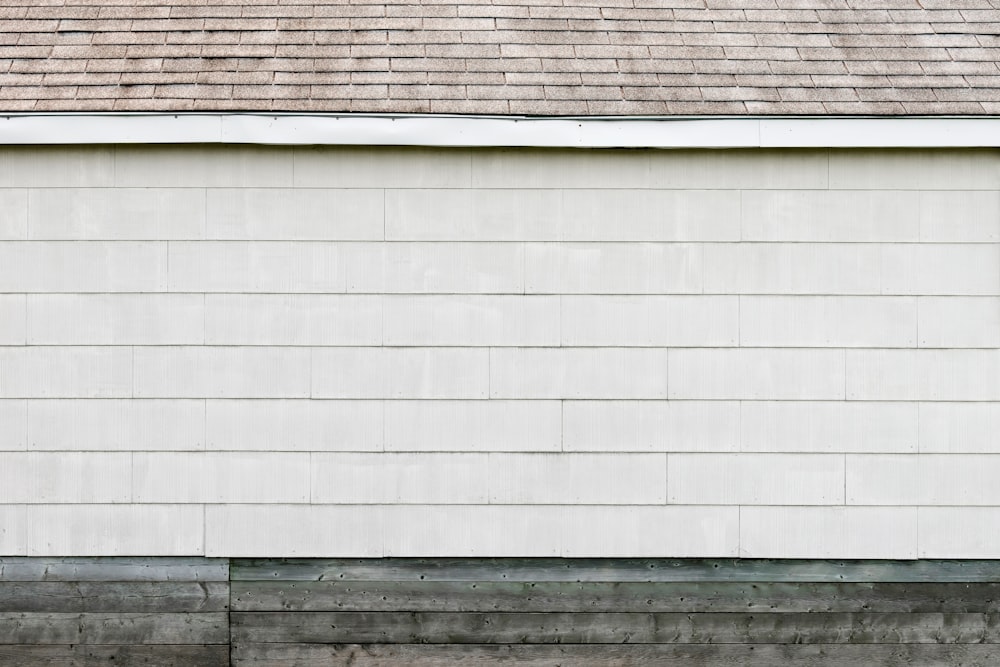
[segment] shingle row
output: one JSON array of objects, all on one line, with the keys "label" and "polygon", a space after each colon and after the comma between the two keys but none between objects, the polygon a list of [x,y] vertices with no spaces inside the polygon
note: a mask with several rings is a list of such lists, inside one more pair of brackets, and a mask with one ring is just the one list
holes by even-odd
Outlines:
[{"label": "shingle row", "polygon": [[503,0],[504,5],[484,1],[304,2],[212,0],[75,0],[68,6],[51,0],[11,0],[0,7],[0,110],[237,110],[604,115],[631,114],[990,114],[1000,110],[1000,3],[995,0],[871,0],[662,0]]}]

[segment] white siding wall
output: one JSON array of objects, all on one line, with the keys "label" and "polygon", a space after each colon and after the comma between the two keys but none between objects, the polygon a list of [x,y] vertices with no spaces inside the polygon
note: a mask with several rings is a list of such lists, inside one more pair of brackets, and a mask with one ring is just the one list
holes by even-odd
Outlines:
[{"label": "white siding wall", "polygon": [[855,558],[1000,557],[1000,155],[992,151],[561,151],[132,146],[0,149],[0,554],[56,555],[375,556],[459,555],[849,557]]}]

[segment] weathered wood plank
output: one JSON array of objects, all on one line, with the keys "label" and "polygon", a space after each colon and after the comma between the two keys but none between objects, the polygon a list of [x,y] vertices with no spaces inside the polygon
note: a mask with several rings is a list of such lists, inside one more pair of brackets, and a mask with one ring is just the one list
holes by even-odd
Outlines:
[{"label": "weathered wood plank", "polygon": [[228,613],[161,613],[157,614],[67,613],[0,613],[0,644],[226,644],[229,639]]},{"label": "weathered wood plank", "polygon": [[131,613],[171,612],[223,612],[229,608],[229,584],[225,582],[193,582],[0,582],[0,612],[108,612]]},{"label": "weathered wood plank", "polygon": [[231,618],[233,642],[324,643],[455,643],[463,644],[626,643],[990,643],[1000,642],[1000,614],[937,614],[766,613],[752,614],[716,613],[688,614],[656,613],[564,613],[308,612],[233,612]]},{"label": "weathered wood plank", "polygon": [[0,559],[0,581],[229,581],[229,560],[216,558],[178,557],[99,557],[90,558],[6,557]]},{"label": "weathered wood plank", "polygon": [[280,560],[240,559],[232,561],[232,581],[272,580],[303,581],[337,580],[372,581],[549,581],[644,582],[663,581],[818,582],[1000,582],[1000,560],[978,561],[917,560],[913,561],[849,561],[717,559],[560,559],[523,558],[477,559],[473,558],[391,559],[296,559]]},{"label": "weathered wood plank", "polygon": [[576,612],[593,611],[644,612],[915,612],[981,613],[1000,612],[1000,583],[903,584],[895,583],[793,583],[655,582],[648,583],[564,582],[342,581],[234,581],[232,589],[233,611],[427,611],[450,612]]},{"label": "weathered wood plank", "polygon": [[155,667],[229,667],[229,647],[225,645],[194,646],[186,645],[121,646],[107,645],[0,645],[0,664],[21,667],[94,667],[111,665]]},{"label": "weathered wood plank", "polygon": [[646,645],[405,645],[265,644],[241,643],[233,646],[233,667],[390,667],[445,667],[462,666],[475,667],[488,664],[520,665],[530,667],[643,667],[650,664],[659,667],[706,667],[720,665],[732,665],[742,667],[772,667],[785,664],[797,667],[994,667],[1000,663],[1000,648],[994,645],[778,645],[650,644]]}]

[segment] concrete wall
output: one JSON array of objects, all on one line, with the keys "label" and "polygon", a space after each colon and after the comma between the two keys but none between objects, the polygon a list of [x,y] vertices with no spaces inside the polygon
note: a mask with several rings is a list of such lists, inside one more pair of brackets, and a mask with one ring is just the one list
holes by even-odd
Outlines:
[{"label": "concrete wall", "polygon": [[128,146],[0,149],[0,550],[7,555],[408,556],[695,556],[903,558],[1000,557],[1000,161],[995,151],[548,151]]}]

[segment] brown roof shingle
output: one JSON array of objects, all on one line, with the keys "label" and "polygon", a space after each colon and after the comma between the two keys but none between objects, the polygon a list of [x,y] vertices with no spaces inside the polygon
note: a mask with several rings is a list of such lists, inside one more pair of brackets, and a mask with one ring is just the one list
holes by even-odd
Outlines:
[{"label": "brown roof shingle", "polygon": [[388,2],[353,0],[76,0],[6,0],[0,8],[0,111],[277,111],[571,115],[834,114],[994,114],[1000,103],[1000,0],[395,0]]}]

